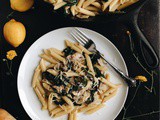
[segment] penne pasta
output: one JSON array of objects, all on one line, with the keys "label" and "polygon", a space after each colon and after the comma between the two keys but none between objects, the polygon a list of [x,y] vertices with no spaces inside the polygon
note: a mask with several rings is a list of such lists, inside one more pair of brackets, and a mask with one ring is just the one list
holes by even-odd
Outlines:
[{"label": "penne pasta", "polygon": [[79,0],[78,5],[77,3],[77,7],[80,7],[81,8],[85,0]]},{"label": "penne pasta", "polygon": [[65,40],[66,45],[72,49],[78,52],[78,53],[82,53],[82,51],[71,42],[67,40]]},{"label": "penne pasta", "polygon": [[52,117],[59,112],[63,110],[59,107],[57,107],[53,109],[50,113],[51,117]]},{"label": "penne pasta", "polygon": [[35,70],[33,77],[32,84],[33,89],[36,85],[38,78],[40,75],[40,67],[38,66]]},{"label": "penne pasta", "polygon": [[54,68],[55,64],[51,64],[47,66],[46,69]]},{"label": "penne pasta", "polygon": [[112,6],[110,4],[109,9],[110,12],[114,12],[121,4],[118,0],[118,2]]},{"label": "penne pasta", "polygon": [[133,1],[128,1],[118,7],[117,10],[121,10],[124,9],[129,6],[139,1],[140,0],[131,0]]},{"label": "penne pasta", "polygon": [[101,104],[85,112],[85,114],[91,114],[98,111],[100,109],[106,105],[103,104]]},{"label": "penne pasta", "polygon": [[78,112],[85,112],[97,106],[98,105],[93,105],[91,106],[85,106],[79,109]]},{"label": "penne pasta", "polygon": [[76,7],[74,4],[72,7],[71,5],[71,12],[74,17],[77,13],[76,8]]},{"label": "penne pasta", "polygon": [[67,4],[66,2],[61,2],[54,5],[54,10],[56,10]]},{"label": "penne pasta", "polygon": [[89,18],[89,16],[87,15],[78,14],[75,16],[82,19],[86,18]]},{"label": "penne pasta", "polygon": [[85,15],[91,16],[95,16],[95,13],[85,9],[78,7],[77,6],[77,11]]},{"label": "penne pasta", "polygon": [[49,56],[50,56],[50,53],[48,49],[45,49],[43,50],[46,55]]},{"label": "penne pasta", "polygon": [[49,62],[55,64],[58,62],[51,57],[45,54],[41,54],[40,57]]},{"label": "penne pasta", "polygon": [[50,48],[49,51],[52,51],[61,56],[64,56],[64,53],[62,51],[55,48]]},{"label": "penne pasta", "polygon": [[110,74],[106,74],[105,77],[106,80],[110,80]]},{"label": "penne pasta", "polygon": [[86,8],[87,7],[91,4],[95,2],[97,0],[88,0],[83,3],[83,7],[81,8]]},{"label": "penne pasta", "polygon": [[106,13],[115,12],[119,10],[121,10],[135,3],[140,0],[78,0],[75,4],[75,1],[71,1],[59,0],[43,0],[50,3],[54,6],[54,10],[56,10],[60,8],[64,8],[65,13],[69,15],[71,14],[73,16],[82,19],[86,19],[90,17],[98,15],[102,12]]},{"label": "penne pasta", "polygon": [[56,109],[57,105],[55,105],[52,101],[53,97],[53,93],[50,93],[48,99],[48,109],[50,113],[55,107]]},{"label": "penne pasta", "polygon": [[48,69],[47,72],[51,73],[52,75],[57,76],[58,75],[58,71],[57,73],[56,71],[52,69]]},{"label": "penne pasta", "polygon": [[110,89],[103,93],[102,96],[109,96],[109,94],[111,94],[117,89],[114,88],[110,88]]},{"label": "penne pasta", "polygon": [[98,12],[100,10],[96,7],[92,6],[89,6],[84,9],[91,11]]},{"label": "penne pasta", "polygon": [[50,85],[49,85],[46,83],[42,83],[43,86],[47,91],[52,92],[53,90]]},{"label": "penne pasta", "polygon": [[113,88],[117,88],[118,87],[109,81],[101,77],[100,81],[104,83]]},{"label": "penne pasta", "polygon": [[77,120],[77,110],[75,110],[73,114],[73,120]]},{"label": "penne pasta", "polygon": [[54,115],[54,118],[56,118],[67,114],[67,112],[65,111],[61,111],[57,113]]},{"label": "penne pasta", "polygon": [[95,74],[91,60],[89,56],[90,55],[85,54],[86,59],[87,63],[87,65],[90,71],[94,74]]},{"label": "penne pasta", "polygon": [[95,67],[96,67],[100,70],[104,72],[105,70],[106,72],[107,68],[106,66],[95,65]]},{"label": "penne pasta", "polygon": [[36,94],[37,94],[38,97],[42,105],[42,110],[48,109],[47,108],[47,104],[45,99],[41,94],[37,87],[34,88]]},{"label": "penne pasta", "polygon": [[[68,120],[77,120],[77,112],[85,112],[85,114],[91,114],[95,112],[104,107],[104,102],[110,99],[115,96],[121,84],[113,84],[109,79],[109,74],[105,72],[107,70],[105,62],[102,58],[98,58],[97,62],[92,63],[90,56],[93,52],[89,51],[79,43],[73,43],[67,40],[65,42],[68,48],[62,51],[55,48],[51,48],[44,50],[44,54],[40,55],[41,59],[39,64],[35,70],[32,82],[32,86],[38,98],[42,105],[42,110],[48,110],[51,117],[59,117],[64,115],[68,115]],[[83,10],[88,9],[89,13],[91,11],[95,12],[100,8],[94,6],[98,5],[98,1],[95,1],[85,8],[79,8]],[[56,5],[64,1],[62,0],[56,0]],[[78,15],[85,16],[89,16],[79,12],[76,16]],[[98,75],[99,71],[105,78]],[[95,66],[98,70],[93,71]],[[65,8],[69,9],[70,7],[66,6]],[[93,90],[96,88],[95,93]],[[97,72],[95,76],[95,71]],[[78,1],[82,2],[83,5],[83,1]],[[75,5],[76,8],[78,7]]]},{"label": "penne pasta", "polygon": [[107,96],[103,98],[102,103],[106,102],[107,101],[116,95],[117,91],[116,89],[114,92]]},{"label": "penne pasta", "polygon": [[93,54],[91,52],[87,50],[87,49],[80,44],[79,43],[75,43],[76,46],[83,52],[87,54]]},{"label": "penne pasta", "polygon": [[64,73],[67,77],[78,76],[79,76],[79,74],[71,71],[69,72],[64,72]]},{"label": "penne pasta", "polygon": [[58,60],[64,63],[65,63],[65,59],[61,56],[52,50],[50,50],[51,55],[53,58]]},{"label": "penne pasta", "polygon": [[61,97],[63,98],[66,103],[72,107],[74,106],[72,101],[66,96]]},{"label": "penne pasta", "polygon": [[99,2],[94,2],[90,4],[92,5],[100,9],[101,9],[102,6],[101,5]]},{"label": "penne pasta", "polygon": [[73,112],[69,113],[68,118],[68,120],[74,120],[73,117],[73,113],[71,113]]},{"label": "penne pasta", "polygon": [[41,81],[37,81],[37,82],[36,86],[44,98],[45,95],[45,92],[40,82]]},{"label": "penne pasta", "polygon": [[107,2],[103,2],[102,9],[102,11],[105,11],[110,4],[111,4],[112,0],[108,0]]},{"label": "penne pasta", "polygon": [[40,67],[42,71],[42,72],[46,71],[46,67],[45,62],[42,58],[40,62]]}]

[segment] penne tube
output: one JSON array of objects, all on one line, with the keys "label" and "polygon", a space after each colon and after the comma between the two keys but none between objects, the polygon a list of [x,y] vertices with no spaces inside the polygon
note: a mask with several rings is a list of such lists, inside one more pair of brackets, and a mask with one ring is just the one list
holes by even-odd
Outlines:
[{"label": "penne tube", "polygon": [[82,54],[82,51],[71,42],[67,40],[65,40],[66,45],[72,49],[76,51],[77,51],[77,52]]},{"label": "penne tube", "polygon": [[87,49],[80,44],[79,43],[75,43],[76,46],[83,52],[87,54],[93,54],[91,52],[87,50]]},{"label": "penne tube", "polygon": [[110,87],[115,88],[116,88],[118,87],[109,81],[103,78],[101,78],[100,81],[106,84]]},{"label": "penne tube", "polygon": [[131,0],[119,0],[121,4],[125,4],[123,3],[127,2]]},{"label": "penne tube", "polygon": [[120,1],[118,0],[114,0],[110,3],[109,7],[109,11],[114,11],[111,9],[114,9],[114,6]]},{"label": "penne tube", "polygon": [[90,17],[87,15],[78,14],[75,16],[81,19],[85,19]]},{"label": "penne tube", "polygon": [[118,2],[111,7],[112,6],[109,6],[109,10],[110,12],[114,12],[121,4],[119,1]]},{"label": "penne tube", "polygon": [[97,0],[87,0],[83,3],[83,7],[81,8],[86,8],[87,7],[91,4],[95,2]]},{"label": "penne tube", "polygon": [[100,9],[101,9],[102,6],[101,5],[99,2],[94,2],[90,4],[92,5]]},{"label": "penne tube", "polygon": [[106,105],[103,104],[101,104],[85,112],[85,114],[91,114],[98,111],[100,109]]},{"label": "penne tube", "polygon": [[72,107],[70,106],[63,105],[59,107],[63,108],[61,109],[67,112],[70,110],[71,110]]},{"label": "penne tube", "polygon": [[53,85],[46,79],[44,79],[43,78],[42,83],[45,83],[49,85]]},{"label": "penne tube", "polygon": [[106,102],[107,101],[113,97],[117,94],[117,90],[114,91],[114,92],[107,96],[103,98],[102,103]]},{"label": "penne tube", "polygon": [[48,109],[47,108],[47,104],[45,99],[41,94],[37,87],[34,88],[36,94],[38,97],[38,98],[40,101],[42,105],[42,110]]},{"label": "penne tube", "polygon": [[79,74],[71,71],[69,72],[64,72],[64,73],[67,77],[78,76],[79,76]]},{"label": "penne tube", "polygon": [[50,56],[50,53],[48,49],[45,49],[43,50],[46,55]]},{"label": "penne tube", "polygon": [[45,92],[40,82],[41,81],[37,81],[37,82],[36,86],[44,98],[45,95]]},{"label": "penne tube", "polygon": [[54,10],[56,10],[62,7],[68,3],[65,2],[61,2],[54,5]]},{"label": "penne tube", "polygon": [[77,110],[75,110],[73,114],[73,120],[77,120]]},{"label": "penne tube", "polygon": [[65,58],[64,58],[52,50],[50,50],[51,55],[53,58],[58,60],[64,63],[65,63]]},{"label": "penne tube", "polygon": [[39,75],[40,77],[40,67],[38,66],[35,70],[33,77],[32,84],[33,89],[36,85],[38,78]]},{"label": "penne tube", "polygon": [[66,103],[72,107],[74,106],[72,101],[66,96],[61,97],[63,98]]},{"label": "penne tube", "polygon": [[105,11],[108,6],[110,5],[113,0],[108,0],[107,2],[103,2],[102,9],[102,11]]},{"label": "penne tube", "polygon": [[68,118],[68,120],[74,120],[73,117],[73,113],[69,113]]},{"label": "penne tube", "polygon": [[110,80],[110,74],[106,74],[105,77],[106,80]]},{"label": "penne tube", "polygon": [[96,12],[100,11],[100,9],[96,7],[93,6],[89,6],[85,8],[87,10]]},{"label": "penne tube", "polygon": [[52,117],[59,112],[63,110],[59,107],[57,107],[53,109],[53,111],[52,109],[50,113],[51,117]]},{"label": "penne tube", "polygon": [[46,71],[46,67],[44,59],[42,58],[40,62],[40,67],[42,71],[42,72]]},{"label": "penne tube", "polygon": [[67,114],[67,112],[65,111],[61,111],[57,113],[53,116],[56,118]]},{"label": "penne tube", "polygon": [[109,94],[111,94],[117,89],[115,88],[110,88],[110,89],[106,91],[101,95],[104,96],[109,96]]},{"label": "penne tube", "polygon": [[53,69],[49,69],[46,71],[52,74],[52,75],[57,76],[58,74],[58,72]]},{"label": "penne tube", "polygon": [[95,74],[91,60],[89,56],[90,55],[85,54],[86,59],[87,63],[87,65],[90,71],[94,74]]},{"label": "penne tube", "polygon": [[55,48],[50,48],[49,51],[52,51],[56,53],[61,56],[64,56],[64,53],[62,51]]},{"label": "penne tube", "polygon": [[46,69],[54,68],[55,64],[51,64],[47,66]]},{"label": "penne tube", "polygon": [[96,67],[100,70],[104,72],[105,70],[106,72],[107,68],[106,66],[94,65]]},{"label": "penne tube", "polygon": [[73,16],[75,16],[77,14],[76,7],[74,4],[72,7],[71,5],[71,9],[70,9]]},{"label": "penne tube", "polygon": [[56,109],[57,104],[56,106],[52,101],[53,97],[53,93],[50,93],[48,99],[48,109],[50,113],[55,107]]},{"label": "penne tube", "polygon": [[55,64],[58,62],[51,57],[45,54],[41,54],[40,57],[49,62]]},{"label": "penne tube", "polygon": [[139,1],[140,0],[131,0],[133,1],[129,1],[121,5],[117,8],[117,10],[121,10],[135,3]]},{"label": "penne tube", "polygon": [[95,16],[95,13],[85,9],[78,7],[77,6],[77,11],[83,14],[90,16]]},{"label": "penne tube", "polygon": [[91,106],[85,106],[79,109],[78,112],[85,112],[97,106],[98,105],[93,105]]},{"label": "penne tube", "polygon": [[46,83],[42,83],[43,86],[47,91],[52,92],[53,90],[50,85],[49,85]]},{"label": "penne tube", "polygon": [[85,0],[79,0],[79,1],[77,5],[78,7],[82,7],[83,4]]}]

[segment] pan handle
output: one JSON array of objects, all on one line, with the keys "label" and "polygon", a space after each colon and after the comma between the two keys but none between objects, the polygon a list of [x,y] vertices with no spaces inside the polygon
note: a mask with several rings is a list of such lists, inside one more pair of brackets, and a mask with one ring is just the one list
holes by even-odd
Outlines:
[{"label": "pan handle", "polygon": [[[131,20],[127,22],[130,24],[128,24],[131,31],[137,43],[135,43],[140,45],[138,46],[137,47],[139,48],[138,53],[140,53],[142,57],[142,60],[144,60],[144,62],[147,66],[148,68],[153,69],[158,67],[159,63],[159,58],[153,47],[149,42],[141,31],[137,23],[137,18],[135,17]],[[134,46],[136,47],[136,45]]]}]

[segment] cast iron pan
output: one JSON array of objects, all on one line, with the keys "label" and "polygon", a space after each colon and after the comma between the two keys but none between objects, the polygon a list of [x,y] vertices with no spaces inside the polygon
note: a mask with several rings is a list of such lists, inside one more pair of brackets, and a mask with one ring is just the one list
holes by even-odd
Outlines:
[{"label": "cast iron pan", "polygon": [[158,67],[159,63],[159,59],[158,56],[153,47],[148,41],[139,28],[138,24],[137,23],[138,15],[140,11],[140,10],[147,1],[150,1],[148,0],[139,0],[138,2],[130,6],[123,11],[126,13],[120,14],[109,13],[107,14],[101,14],[97,16],[86,19],[81,19],[71,16],[67,15],[69,16],[66,17],[72,20],[84,22],[91,22],[100,23],[117,22],[121,22],[127,26],[130,30],[134,37],[135,47],[137,49],[139,57],[140,57],[142,61],[149,69],[153,69]]}]

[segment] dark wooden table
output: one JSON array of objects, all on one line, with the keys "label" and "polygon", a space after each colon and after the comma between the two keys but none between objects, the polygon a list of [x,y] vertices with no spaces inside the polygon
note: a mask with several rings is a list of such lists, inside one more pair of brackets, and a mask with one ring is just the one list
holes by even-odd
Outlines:
[{"label": "dark wooden table", "polygon": [[[141,83],[139,89],[135,88],[130,88],[127,100],[125,106],[126,107],[130,104],[130,106],[126,111],[122,110],[118,117],[115,119],[119,120],[124,119],[129,120],[133,119],[142,120],[159,120],[159,113],[151,114],[149,112],[158,111],[159,109],[159,72],[158,68],[156,69],[157,75],[154,75],[152,80],[150,75],[142,69],[133,56],[130,49],[128,37],[126,34],[127,28],[123,25],[119,23],[102,24],[88,23],[75,22],[67,20],[60,16],[53,14],[50,7],[46,4],[40,0],[36,0],[34,5],[34,9],[28,11],[23,13],[15,12],[8,17],[7,16],[13,11],[10,7],[9,0],[3,0],[0,4],[0,58],[1,56],[0,63],[0,106],[8,111],[15,117],[20,120],[28,120],[30,119],[24,110],[22,106],[18,95],[17,88],[17,76],[19,65],[22,59],[22,58],[26,51],[31,45],[35,41],[41,36],[50,31],[58,28],[70,26],[78,26],[88,28],[98,32],[103,35],[107,37],[119,50],[123,56],[126,62],[129,72],[130,76],[135,77],[133,76],[140,75],[145,75],[148,79],[148,83]],[[139,16],[138,22],[141,29],[148,39],[152,44],[158,53],[159,47],[159,25],[158,0],[152,0],[146,4],[142,9]],[[21,22],[25,25],[27,31],[27,35],[24,43],[17,48],[14,48],[7,43],[4,38],[2,32],[4,24],[11,18],[13,18]],[[2,58],[6,58],[6,52],[12,49],[15,49],[18,55],[13,61],[12,67],[13,77],[8,73],[6,62],[3,62]],[[153,91],[149,92],[145,86],[150,87],[153,81]],[[136,94],[134,99],[131,104],[130,103],[136,90],[137,90],[137,94]],[[124,112],[126,112],[125,116],[123,118]],[[136,116],[137,117],[129,118],[132,116]]]}]

